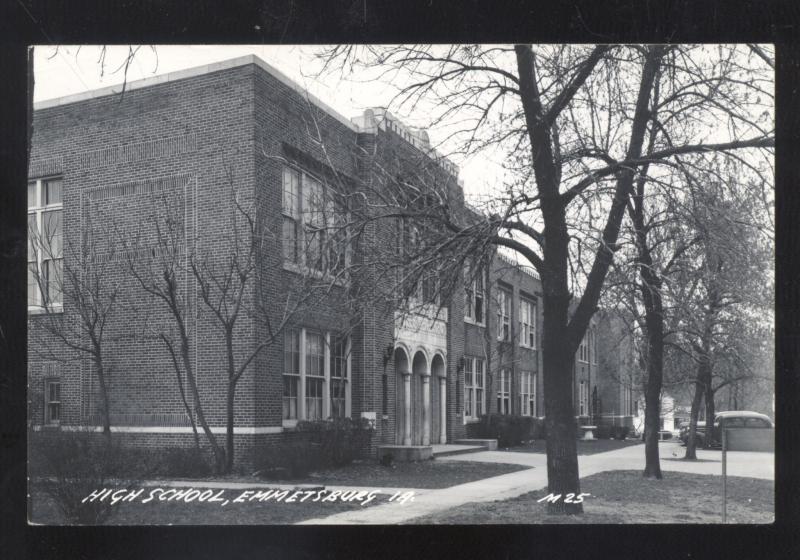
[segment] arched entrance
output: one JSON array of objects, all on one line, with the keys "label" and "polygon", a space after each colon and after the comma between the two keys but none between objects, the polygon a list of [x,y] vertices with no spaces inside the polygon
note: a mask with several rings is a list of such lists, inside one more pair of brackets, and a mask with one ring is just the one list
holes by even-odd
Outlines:
[{"label": "arched entrance", "polygon": [[395,440],[398,445],[410,445],[410,439],[405,441],[406,409],[405,403],[410,396],[405,394],[406,389],[407,379],[411,374],[410,366],[408,356],[406,352],[403,348],[399,347],[394,350],[395,378],[395,392],[396,396],[395,403]]},{"label": "arched entrance", "polygon": [[444,359],[440,353],[436,353],[431,361],[430,397],[431,426],[430,443],[446,443],[446,369]]}]

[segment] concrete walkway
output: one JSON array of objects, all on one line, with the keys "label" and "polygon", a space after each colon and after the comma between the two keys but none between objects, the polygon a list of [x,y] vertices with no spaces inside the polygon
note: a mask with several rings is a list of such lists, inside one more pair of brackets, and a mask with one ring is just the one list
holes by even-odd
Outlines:
[{"label": "concrete walkway", "polygon": [[[396,524],[472,502],[486,502],[507,499],[545,488],[547,484],[545,454],[541,454],[495,451],[486,451],[469,454],[441,457],[438,461],[472,461],[526,465],[528,469],[442,489],[428,491],[415,495],[414,500],[403,503],[388,503],[360,510],[347,511],[323,518],[305,520],[299,524]],[[644,470],[644,449],[642,445],[634,445],[620,449],[592,455],[579,456],[579,466],[581,478],[601,472],[613,470]],[[664,472],[673,471],[717,475],[721,475],[721,451],[697,450],[699,462],[688,462],[676,460],[683,457],[686,449],[673,442],[661,442],[660,447],[661,467]],[[727,470],[729,476],[742,476],[774,480],[774,453],[729,452]]]}]

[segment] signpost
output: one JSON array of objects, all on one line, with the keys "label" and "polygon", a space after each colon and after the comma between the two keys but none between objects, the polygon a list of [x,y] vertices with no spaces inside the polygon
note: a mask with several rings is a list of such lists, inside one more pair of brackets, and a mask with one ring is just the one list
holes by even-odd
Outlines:
[{"label": "signpost", "polygon": [[723,426],[722,433],[722,475],[723,493],[722,516],[722,523],[725,524],[727,517],[727,479],[726,470],[727,440],[727,430]]}]

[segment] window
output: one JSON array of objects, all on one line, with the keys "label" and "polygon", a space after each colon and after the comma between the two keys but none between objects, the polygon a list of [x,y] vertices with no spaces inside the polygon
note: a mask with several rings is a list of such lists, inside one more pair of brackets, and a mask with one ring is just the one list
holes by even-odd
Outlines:
[{"label": "window", "polygon": [[582,340],[579,347],[578,352],[578,360],[581,362],[589,362],[589,350],[588,343],[587,339],[589,335],[588,331]]},{"label": "window", "polygon": [[767,420],[760,418],[751,417],[753,418],[745,418],[745,422],[744,426],[748,428],[759,428],[764,429],[772,427]]},{"label": "window", "polygon": [[588,384],[584,381],[580,381],[579,385],[578,406],[580,416],[586,416],[588,412]]},{"label": "window", "polygon": [[498,340],[501,341],[507,342],[511,340],[510,324],[511,319],[510,315],[511,295],[507,290],[502,289],[498,289],[497,321],[498,335]]},{"label": "window", "polygon": [[28,283],[27,294],[28,306],[37,307],[60,307],[62,303],[61,285],[63,262],[63,223],[62,178],[52,178],[50,179],[40,179],[28,182]]},{"label": "window", "polygon": [[497,411],[501,414],[510,414],[510,397],[511,371],[508,369],[501,369],[499,373],[497,399]]},{"label": "window", "polygon": [[47,424],[56,425],[60,423],[61,415],[60,384],[60,379],[49,379],[45,381],[45,423]]},{"label": "window", "polygon": [[633,400],[633,388],[629,385],[622,385],[622,395],[623,397],[621,415],[635,415],[634,406],[635,404]]},{"label": "window", "polygon": [[323,420],[323,389],[325,381],[325,340],[323,335],[319,333],[306,332],[305,378],[306,420]]},{"label": "window", "polygon": [[464,357],[464,364],[465,379],[464,386],[465,390],[464,397],[465,406],[464,411],[465,419],[477,420],[480,416],[484,414],[484,360],[480,358]]},{"label": "window", "polygon": [[284,359],[283,382],[283,419],[288,420],[293,420],[298,419],[298,398],[300,374],[300,330],[290,329],[285,332],[284,337]]},{"label": "window", "polygon": [[283,168],[282,211],[283,218],[282,231],[284,254],[284,261],[319,270],[324,270],[334,273],[342,271],[345,265],[346,232],[344,231],[345,219],[341,212],[336,210],[332,194],[323,183],[306,173],[287,166]]},{"label": "window", "polygon": [[531,416],[536,416],[536,374],[529,371],[520,372],[520,389],[519,393],[520,397],[520,410],[522,415]]},{"label": "window", "polygon": [[331,383],[330,394],[331,403],[330,412],[330,416],[334,418],[342,418],[346,417],[346,393],[348,378],[348,354],[347,339],[344,337],[336,337],[332,339],[330,358],[330,379]]},{"label": "window", "polygon": [[479,268],[473,278],[471,266],[466,265],[464,273],[465,283],[465,318],[477,324],[484,325],[484,272],[483,268]]},{"label": "window", "polygon": [[520,298],[520,317],[519,321],[520,329],[520,345],[530,348],[536,348],[536,304],[532,301],[525,298]]}]

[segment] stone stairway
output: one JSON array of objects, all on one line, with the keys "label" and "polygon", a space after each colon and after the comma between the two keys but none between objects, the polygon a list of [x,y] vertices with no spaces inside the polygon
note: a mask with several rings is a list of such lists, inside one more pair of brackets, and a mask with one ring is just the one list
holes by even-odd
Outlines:
[{"label": "stone stairway", "polygon": [[462,439],[450,444],[436,444],[432,445],[434,458],[439,457],[449,456],[497,449],[497,440],[491,439]]}]

